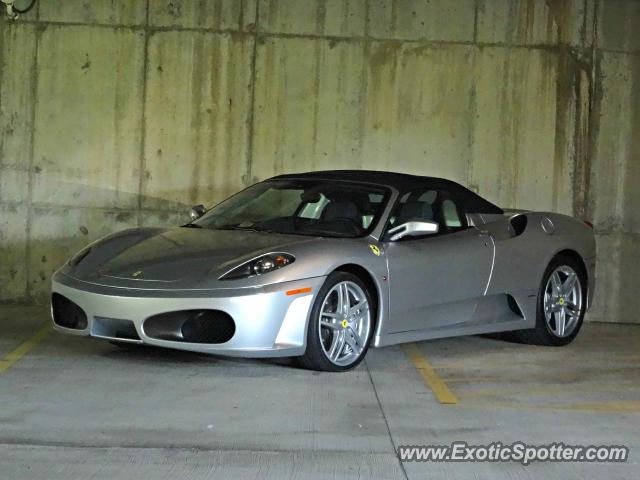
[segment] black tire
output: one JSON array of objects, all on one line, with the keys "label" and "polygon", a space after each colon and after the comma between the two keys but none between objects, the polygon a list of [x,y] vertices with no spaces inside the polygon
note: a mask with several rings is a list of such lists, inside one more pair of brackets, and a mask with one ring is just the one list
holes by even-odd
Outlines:
[{"label": "black tire", "polygon": [[[307,344],[305,353],[301,356],[297,358],[297,363],[303,368],[320,371],[335,372],[347,371],[356,367],[364,358],[368,350],[375,326],[376,313],[377,307],[368,288],[360,278],[352,274],[345,272],[337,271],[331,273],[327,278],[317,295],[311,310],[309,322],[307,330]],[[335,285],[345,281],[350,281],[358,285],[364,293],[368,302],[370,314],[370,322],[369,331],[362,351],[359,357],[352,363],[345,366],[337,365],[328,359],[322,347],[320,337],[318,333],[320,318],[320,312],[326,296]]]},{"label": "black tire", "polygon": [[[528,344],[548,346],[563,346],[567,345],[573,341],[581,329],[586,311],[587,299],[587,275],[583,265],[578,261],[572,257],[564,255],[559,255],[554,257],[543,274],[542,280],[538,291],[536,321],[536,327],[532,329],[513,332],[517,340]],[[572,333],[564,337],[557,336],[548,325],[545,317],[544,308],[544,300],[545,290],[550,277],[555,270],[562,266],[568,266],[576,273],[580,282],[582,297],[582,308],[576,325]]]}]

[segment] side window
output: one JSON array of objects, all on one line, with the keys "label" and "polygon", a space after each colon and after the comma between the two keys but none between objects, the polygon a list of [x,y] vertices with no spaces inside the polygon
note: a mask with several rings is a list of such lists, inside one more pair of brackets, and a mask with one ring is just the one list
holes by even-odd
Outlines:
[{"label": "side window", "polygon": [[442,202],[442,210],[443,218],[445,225],[448,229],[453,229],[463,227],[462,222],[459,215],[458,210],[452,199],[447,199]]},{"label": "side window", "polygon": [[409,192],[402,197],[398,203],[392,217],[391,221],[393,225],[399,225],[411,221],[433,221],[433,209],[431,203],[422,200],[423,192]]},{"label": "side window", "polygon": [[435,201],[438,195],[438,191],[421,189],[408,192],[403,195],[398,202],[390,218],[390,226],[394,227],[410,221],[436,221],[435,214]]},{"label": "side window", "polygon": [[[455,232],[468,227],[466,217],[462,208],[455,200],[449,191],[428,189],[422,189],[408,192],[401,197],[390,219],[390,227],[394,227],[411,220],[426,221],[436,221],[439,225],[439,235]],[[423,237],[412,237],[415,238],[425,238]]]},{"label": "side window", "polygon": [[367,200],[368,202],[368,207],[362,216],[362,227],[365,229],[369,228],[374,218],[374,212],[378,211],[380,208],[384,199],[384,194],[370,193],[369,192]]},{"label": "side window", "polygon": [[434,204],[438,194],[438,192],[434,190],[429,190],[423,193],[422,193],[418,199],[419,201],[424,202],[425,202],[431,205]]},{"label": "side window", "polygon": [[389,222],[391,227],[396,226],[402,223],[402,219],[400,216],[400,214],[404,204],[406,203],[411,193],[409,191],[399,199],[397,204],[391,214]]},{"label": "side window", "polygon": [[464,210],[460,204],[456,202],[455,198],[448,192],[443,191],[439,193],[439,197],[436,203],[437,217],[440,227],[441,233],[452,233],[464,229],[468,227],[466,216]]}]

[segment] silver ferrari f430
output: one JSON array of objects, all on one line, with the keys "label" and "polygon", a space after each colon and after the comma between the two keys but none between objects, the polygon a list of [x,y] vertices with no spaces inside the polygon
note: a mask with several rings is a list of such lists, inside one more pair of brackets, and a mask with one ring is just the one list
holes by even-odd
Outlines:
[{"label": "silver ferrari f430", "polygon": [[442,337],[509,331],[521,341],[545,345],[566,345],[578,334],[594,293],[595,243],[592,227],[584,221],[556,213],[504,210],[458,184],[444,179],[386,172],[343,170],[280,175],[251,186],[210,209],[194,206],[191,222],[176,228],[135,228],[112,234],[91,244],[71,258],[53,277],[51,303],[54,328],[68,334],[103,338],[114,342],[140,344],[243,357],[297,357],[303,367],[336,372],[351,369],[361,361],[369,348]]}]

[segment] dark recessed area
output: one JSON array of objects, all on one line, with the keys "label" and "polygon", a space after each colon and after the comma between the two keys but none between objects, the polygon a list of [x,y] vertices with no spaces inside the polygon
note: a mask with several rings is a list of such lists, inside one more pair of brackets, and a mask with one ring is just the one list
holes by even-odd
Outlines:
[{"label": "dark recessed area", "polygon": [[516,215],[510,219],[510,223],[514,230],[515,237],[521,235],[526,229],[528,223],[528,219],[526,215]]},{"label": "dark recessed area", "polygon": [[65,297],[57,293],[52,293],[52,305],[53,319],[56,324],[62,327],[73,329],[82,330],[86,329],[88,324],[86,314],[81,307]]},{"label": "dark recessed area", "polygon": [[230,315],[222,311],[201,309],[203,310],[187,310],[164,313],[150,317],[144,323],[144,331],[147,336],[157,339],[193,343],[218,344],[227,342],[232,338],[235,332],[235,323]]},{"label": "dark recessed area", "polygon": [[140,338],[137,332],[134,324],[131,320],[111,318],[101,317],[96,316],[93,320],[91,331],[92,335],[102,337],[140,341]]}]

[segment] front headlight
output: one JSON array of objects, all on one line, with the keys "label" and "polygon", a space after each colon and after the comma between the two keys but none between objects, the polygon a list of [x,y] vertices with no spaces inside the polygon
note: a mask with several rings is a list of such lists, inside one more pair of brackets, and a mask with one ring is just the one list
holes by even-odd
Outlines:
[{"label": "front headlight", "polygon": [[244,278],[256,275],[261,275],[284,267],[294,262],[296,258],[291,255],[286,253],[269,253],[261,256],[244,263],[221,276],[219,280],[228,280]]}]

